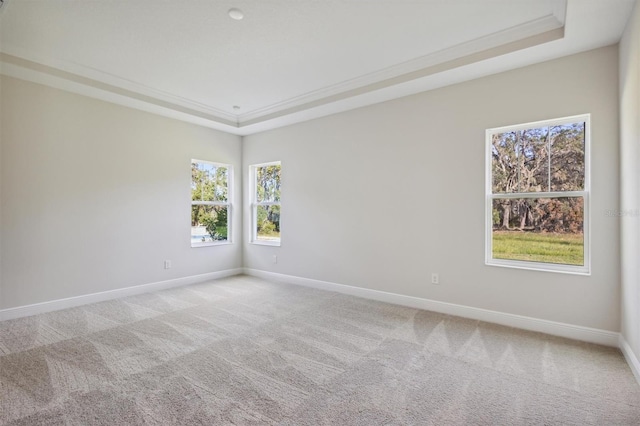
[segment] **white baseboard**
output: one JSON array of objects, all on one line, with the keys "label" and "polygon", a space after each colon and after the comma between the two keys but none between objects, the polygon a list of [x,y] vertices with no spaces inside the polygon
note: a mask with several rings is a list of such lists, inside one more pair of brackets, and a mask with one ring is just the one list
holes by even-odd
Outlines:
[{"label": "white baseboard", "polygon": [[619,347],[622,352],[634,375],[640,385],[640,362],[628,343],[621,333],[619,339]]},{"label": "white baseboard", "polygon": [[57,300],[0,310],[0,321],[24,317],[49,312],[78,306],[150,292],[168,289],[231,276],[242,274],[243,268],[237,268],[214,272],[145,284],[112,290]]},{"label": "white baseboard", "polygon": [[489,322],[522,329],[620,348],[638,382],[640,383],[640,362],[625,339],[620,333],[534,318],[450,303],[357,287],[247,268],[232,269],[174,279],[107,291],[24,306],[0,310],[0,321],[23,317],[109,300],[155,291],[178,287],[241,274],[245,274],[265,279],[310,287],[420,309]]},{"label": "white baseboard", "polygon": [[248,268],[244,268],[245,274],[273,281],[277,281],[331,291],[394,304],[478,320],[531,331],[539,332],[562,337],[609,346],[618,347],[619,343],[619,333],[615,332],[563,323],[472,307],[416,297],[345,285]]}]

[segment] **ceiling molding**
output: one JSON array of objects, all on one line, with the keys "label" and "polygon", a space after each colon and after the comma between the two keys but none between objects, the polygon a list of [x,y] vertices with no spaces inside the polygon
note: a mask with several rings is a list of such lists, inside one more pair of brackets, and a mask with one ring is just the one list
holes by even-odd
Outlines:
[{"label": "ceiling molding", "polygon": [[98,88],[110,90],[128,96],[140,99],[154,99],[165,105],[173,105],[186,110],[199,112],[208,117],[218,117],[222,122],[237,123],[237,116],[201,103],[195,102],[191,100],[106,73],[76,64],[45,57],[38,57],[29,53],[3,45],[0,52],[0,61],[38,72],[68,79],[75,82]]},{"label": "ceiling molding", "polygon": [[76,64],[33,55],[7,46],[0,46],[0,74],[36,82],[91,97],[104,100],[240,135],[250,134],[270,123],[303,121],[294,117],[317,117],[345,110],[345,105],[359,105],[358,99],[431,76],[563,38],[566,7],[566,3],[562,3],[565,7],[556,8],[552,14],[393,66],[275,104],[238,115],[233,114],[159,90],[103,72]]},{"label": "ceiling molding", "polygon": [[444,71],[464,65],[562,38],[564,34],[564,21],[560,21],[554,13],[535,20],[445,49],[381,70],[312,92],[263,108],[241,114],[238,121],[243,125],[248,125],[293,112],[342,99],[359,94],[363,91],[377,90],[381,88]]},{"label": "ceiling molding", "polygon": [[235,134],[239,134],[237,120],[226,120],[195,110],[187,108],[134,92],[66,72],[5,54],[0,52],[0,74],[7,76],[40,84],[97,99],[184,121]]}]

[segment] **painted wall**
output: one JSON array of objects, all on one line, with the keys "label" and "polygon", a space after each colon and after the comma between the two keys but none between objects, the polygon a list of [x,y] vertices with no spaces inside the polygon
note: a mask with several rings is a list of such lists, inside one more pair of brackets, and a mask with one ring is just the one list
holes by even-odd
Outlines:
[{"label": "painted wall", "polygon": [[[3,277],[2,269],[3,271],[2,252],[3,241],[2,234],[2,201],[3,203],[2,194],[2,188],[3,186],[2,181],[3,169],[2,165],[3,163],[2,156],[3,148],[2,150],[3,142],[2,144],[3,134],[2,128],[3,126],[2,121],[3,113],[2,103],[1,101],[3,93],[2,88],[2,84],[3,80],[0,75],[0,310],[2,306],[2,302],[4,299],[3,292],[2,275]],[[0,37],[0,46],[3,40]]]},{"label": "painted wall", "polygon": [[[619,225],[617,219],[606,216],[605,211],[618,208],[618,58],[616,45],[364,108],[245,137],[242,145],[245,176],[250,164],[282,160],[282,247],[244,245],[244,267],[562,322],[618,332],[620,323]],[[485,129],[501,126],[581,114],[592,113],[592,276],[582,276],[492,267],[484,265],[484,223]],[[440,274],[440,285],[429,284],[432,271]],[[248,217],[245,213],[245,236],[249,235]],[[272,263],[272,254],[278,255],[278,264]]]},{"label": "painted wall", "polygon": [[640,217],[635,213],[640,207],[640,4],[637,3],[619,45],[620,59],[619,97],[620,101],[621,181],[621,212],[631,212],[621,218],[622,276],[622,302],[621,311],[622,315],[621,328],[622,336],[628,343],[637,358],[640,359]]},{"label": "painted wall", "polygon": [[[195,158],[233,164],[236,182],[241,183],[241,142],[240,137],[2,76],[1,155],[1,292],[0,309],[241,267],[241,226],[237,226],[233,235],[236,244],[203,248],[190,248],[190,159]],[[241,194],[238,190],[233,198],[236,205],[233,216],[236,224],[241,224]],[[164,270],[164,259],[172,260],[172,269]]]}]

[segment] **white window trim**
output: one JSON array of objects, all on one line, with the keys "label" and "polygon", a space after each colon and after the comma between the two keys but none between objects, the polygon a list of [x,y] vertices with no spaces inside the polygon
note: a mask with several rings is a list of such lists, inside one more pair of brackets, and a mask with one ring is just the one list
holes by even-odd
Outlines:
[{"label": "white window trim", "polygon": [[[591,210],[590,199],[591,190],[590,153],[591,136],[590,113],[554,119],[494,128],[486,130],[485,155],[485,264],[491,266],[582,275],[591,275],[591,246],[590,242],[591,228],[590,214]],[[583,191],[518,193],[502,194],[492,192],[492,134],[529,129],[539,127],[567,124],[578,122],[585,122],[585,179]],[[584,264],[580,266],[539,262],[498,259],[493,258],[492,240],[493,222],[492,206],[494,198],[548,198],[553,197],[566,197],[579,196],[584,197],[584,220],[583,224]]]},{"label": "white window trim", "polygon": [[195,242],[191,241],[191,248],[196,248],[214,246],[227,245],[232,244],[233,216],[232,196],[233,188],[233,166],[229,164],[196,159],[191,159],[191,164],[196,163],[203,163],[219,167],[224,167],[228,169],[227,188],[227,202],[215,201],[191,201],[191,206],[196,205],[219,206],[227,206],[227,241]]},{"label": "white window trim", "polygon": [[[278,165],[282,168],[281,161],[270,162],[250,165],[249,171],[251,204],[251,230],[249,243],[257,245],[274,246],[281,246],[281,236],[278,241],[262,240],[258,240],[257,235],[257,206],[264,206],[281,205],[281,202],[258,202],[257,197],[256,178],[257,180],[256,172],[257,168]],[[280,223],[280,234],[282,237],[282,220]]]}]

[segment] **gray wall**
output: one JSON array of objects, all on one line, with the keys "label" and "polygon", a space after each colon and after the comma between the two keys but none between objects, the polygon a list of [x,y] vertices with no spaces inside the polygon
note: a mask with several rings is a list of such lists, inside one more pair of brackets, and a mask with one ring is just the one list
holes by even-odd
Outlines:
[{"label": "gray wall", "polygon": [[[250,164],[281,160],[283,169],[282,216],[282,247],[273,247],[244,244],[245,267],[442,301],[613,331],[620,330],[619,300],[619,228],[617,219],[605,216],[605,211],[618,208],[618,47],[612,46],[356,110],[245,137],[243,145],[243,161],[245,176]],[[582,276],[484,266],[484,223],[485,129],[500,126],[581,114],[592,113],[592,276]],[[441,285],[430,285],[430,272],[439,272]],[[245,211],[245,236],[250,222]],[[278,264],[272,264],[272,254],[278,254]]]},{"label": "gray wall", "polygon": [[[241,242],[241,193],[237,190],[234,198],[235,244],[202,248],[190,248],[190,159],[195,158],[233,164],[236,183],[242,183],[240,137],[2,76],[1,119],[1,254],[0,309],[19,306],[240,267],[242,262]],[[172,260],[173,269],[163,270],[164,259]]]},{"label": "gray wall", "polygon": [[[3,144],[3,130],[2,132],[3,124],[3,111],[2,104],[3,106],[2,98],[3,94],[2,85],[3,80],[1,75],[0,78],[0,310],[2,307],[4,298],[3,293],[4,293],[2,280],[3,272],[3,268],[2,249],[3,245],[2,228],[2,205],[4,202],[2,195],[3,191],[2,192],[3,185],[2,181],[3,171],[3,158],[3,148],[2,150]],[[0,65],[0,71],[2,66]],[[0,41],[1,44],[1,38]]]},{"label": "gray wall", "polygon": [[[239,137],[2,76],[0,135],[0,245],[0,309],[245,266],[252,268],[614,331],[620,330],[620,254],[619,221],[604,212],[618,208],[618,49],[613,46],[247,137],[241,145]],[[484,129],[583,113],[592,113],[592,276],[582,276],[484,266]],[[235,223],[242,221],[240,189],[250,164],[279,160],[283,162],[282,247],[248,245],[248,209],[244,209],[244,232],[237,226],[232,245],[193,249],[189,247],[189,161],[192,157],[235,165]],[[441,285],[429,284],[430,272],[440,273]],[[172,259],[173,269],[163,270],[162,260]],[[278,254],[278,264],[272,264],[272,254]]]},{"label": "gray wall", "polygon": [[621,218],[622,269],[622,335],[633,351],[636,357],[640,360],[640,217],[634,214],[640,206],[640,16],[640,4],[636,4],[620,44],[620,118],[621,132],[620,136],[621,146],[621,210],[632,213]]}]

